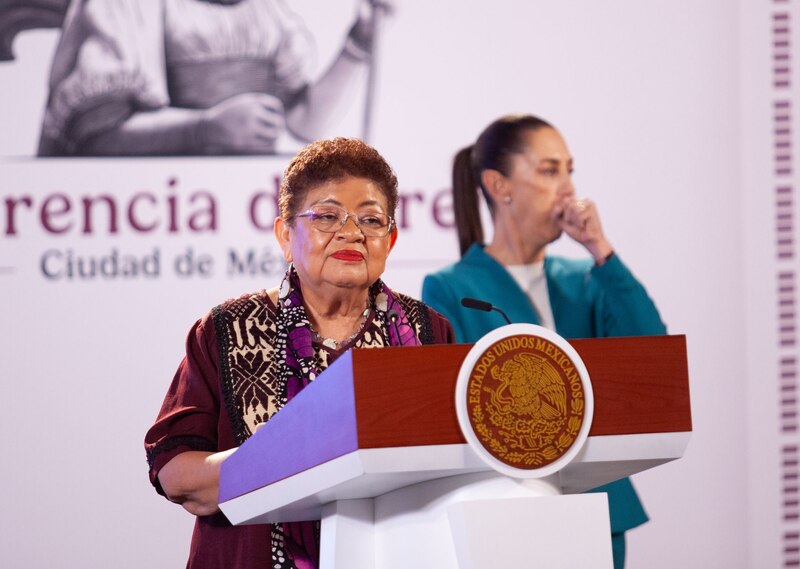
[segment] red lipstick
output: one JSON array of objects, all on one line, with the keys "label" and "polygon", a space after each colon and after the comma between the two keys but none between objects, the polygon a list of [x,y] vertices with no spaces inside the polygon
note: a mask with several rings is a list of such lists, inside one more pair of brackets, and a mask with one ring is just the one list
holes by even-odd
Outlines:
[{"label": "red lipstick", "polygon": [[363,261],[364,257],[362,253],[358,251],[354,250],[339,250],[332,254],[332,258],[333,257],[340,260],[352,262],[356,262]]}]

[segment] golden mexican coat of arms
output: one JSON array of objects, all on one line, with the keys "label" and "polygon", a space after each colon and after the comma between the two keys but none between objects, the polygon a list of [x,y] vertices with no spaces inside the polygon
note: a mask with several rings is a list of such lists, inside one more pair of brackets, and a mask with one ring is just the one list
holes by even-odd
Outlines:
[{"label": "golden mexican coat of arms", "polygon": [[505,338],[491,345],[477,360],[471,372],[468,387],[467,408],[471,425],[482,446],[495,458],[515,468],[536,469],[547,465],[563,456],[575,442],[584,420],[585,399],[582,381],[574,362],[559,347],[545,338],[527,335],[517,335]]}]

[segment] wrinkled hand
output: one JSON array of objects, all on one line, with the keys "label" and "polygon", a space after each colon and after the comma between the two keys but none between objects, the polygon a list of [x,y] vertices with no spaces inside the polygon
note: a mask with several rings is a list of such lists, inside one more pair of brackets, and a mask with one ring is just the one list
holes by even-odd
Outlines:
[{"label": "wrinkled hand", "polygon": [[205,111],[200,130],[200,135],[207,151],[211,153],[256,154],[268,154],[275,152],[275,141],[285,128],[284,111],[281,101],[274,96],[262,93],[245,93],[225,100]]},{"label": "wrinkled hand", "polygon": [[603,231],[596,205],[592,200],[568,198],[561,202],[553,209],[552,216],[559,224],[563,232],[586,248],[598,262],[604,260],[613,250]]}]

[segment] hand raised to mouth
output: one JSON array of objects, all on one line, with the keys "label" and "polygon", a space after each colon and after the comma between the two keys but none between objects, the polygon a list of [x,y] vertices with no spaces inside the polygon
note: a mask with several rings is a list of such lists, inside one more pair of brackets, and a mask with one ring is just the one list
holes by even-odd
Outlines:
[{"label": "hand raised to mouth", "polygon": [[558,223],[563,232],[586,248],[597,261],[603,261],[614,249],[604,234],[596,205],[593,201],[585,198],[566,198],[553,208],[552,216]]}]

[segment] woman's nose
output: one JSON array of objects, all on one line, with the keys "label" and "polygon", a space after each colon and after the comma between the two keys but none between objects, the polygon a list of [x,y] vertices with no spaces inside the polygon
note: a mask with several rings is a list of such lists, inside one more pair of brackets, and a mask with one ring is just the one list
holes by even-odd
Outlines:
[{"label": "woman's nose", "polygon": [[363,238],[363,234],[360,228],[356,222],[356,217],[352,215],[348,215],[345,219],[344,223],[341,227],[337,232],[338,235],[347,236],[354,234],[358,236],[359,238]]},{"label": "woman's nose", "polygon": [[564,197],[571,197],[575,195],[575,188],[573,183],[571,177],[569,177],[559,186],[559,193]]}]

